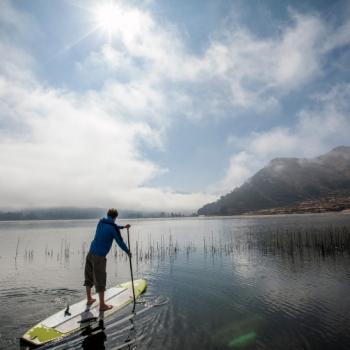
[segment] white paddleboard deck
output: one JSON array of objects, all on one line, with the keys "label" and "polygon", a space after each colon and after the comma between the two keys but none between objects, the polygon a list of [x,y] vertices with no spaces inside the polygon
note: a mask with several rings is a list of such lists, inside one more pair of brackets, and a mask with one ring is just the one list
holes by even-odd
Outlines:
[{"label": "white paddleboard deck", "polygon": [[[95,302],[95,303],[89,306],[86,305],[86,299],[69,307],[69,313],[72,315],[65,315],[65,310],[59,312],[43,321],[42,320],[42,325],[48,328],[53,328],[62,333],[66,333],[72,331],[73,329],[80,328],[80,325],[87,321],[100,316],[99,303]],[[128,289],[124,288],[118,288],[114,287],[109,289],[105,292],[105,302],[108,304],[113,306],[113,308],[117,308],[121,305],[123,305],[133,298],[132,292]],[[96,294],[92,297],[98,301],[98,297]]]}]

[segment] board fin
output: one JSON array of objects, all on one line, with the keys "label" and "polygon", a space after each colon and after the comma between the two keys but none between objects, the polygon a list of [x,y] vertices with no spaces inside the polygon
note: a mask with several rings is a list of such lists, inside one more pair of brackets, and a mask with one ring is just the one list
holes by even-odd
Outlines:
[{"label": "board fin", "polygon": [[65,316],[71,316],[71,314],[69,310],[69,306],[68,302],[65,310],[64,315]]}]

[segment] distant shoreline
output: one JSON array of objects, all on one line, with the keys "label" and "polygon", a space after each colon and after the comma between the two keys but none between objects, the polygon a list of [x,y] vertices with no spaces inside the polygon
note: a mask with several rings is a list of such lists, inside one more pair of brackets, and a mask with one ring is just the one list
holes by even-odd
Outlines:
[{"label": "distant shoreline", "polygon": [[289,210],[285,210],[271,209],[272,210],[266,209],[268,210],[264,210],[248,212],[239,215],[243,216],[258,215],[293,215],[297,214],[301,215],[306,214],[304,215],[311,214],[328,214],[332,213],[345,214],[350,214],[350,209],[340,210],[322,210],[316,211],[318,210],[308,211]]},{"label": "distant shoreline", "polygon": [[305,212],[272,212],[248,212],[241,214],[237,214],[217,215],[211,214],[213,215],[200,215],[197,217],[204,218],[215,218],[215,217],[219,218],[240,217],[262,217],[267,216],[265,217],[272,216],[291,216],[295,215],[299,216],[306,215],[313,215],[334,214],[341,214],[346,215],[350,214],[350,209],[346,209],[348,210],[339,211],[335,211]]},{"label": "distant shoreline", "polygon": [[[33,221],[62,220],[97,220],[106,215],[106,208],[99,208],[89,207],[85,208],[73,207],[49,207],[47,208],[20,208],[6,209],[4,208],[0,210],[0,221]],[[166,211],[139,210],[119,209],[118,207],[119,215],[118,219],[147,218],[171,218],[197,215],[195,213],[174,211],[164,212]]]},{"label": "distant shoreline", "polygon": [[[296,215],[300,216],[305,215],[335,214],[350,215],[350,209],[344,209],[346,210],[337,211],[333,210],[329,211],[314,211],[306,212],[290,211],[288,212],[272,210],[268,210],[253,212],[247,212],[242,214],[222,215],[198,215],[166,217],[157,216],[143,217],[121,217],[117,219],[121,220],[131,220],[129,221],[138,220],[160,220],[183,219],[200,218],[198,219],[207,218],[213,218],[248,217],[289,216]],[[8,220],[0,218],[0,223],[13,222],[38,222],[65,221],[94,221],[99,220],[102,216],[92,218],[34,218],[16,219]]]}]

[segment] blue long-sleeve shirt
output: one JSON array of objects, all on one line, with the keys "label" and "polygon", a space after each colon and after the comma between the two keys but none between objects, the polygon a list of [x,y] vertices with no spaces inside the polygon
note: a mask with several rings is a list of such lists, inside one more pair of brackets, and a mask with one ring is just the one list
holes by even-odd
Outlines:
[{"label": "blue long-sleeve shirt", "polygon": [[130,252],[128,248],[121,237],[120,230],[124,228],[124,226],[120,226],[116,225],[111,217],[102,218],[97,225],[95,237],[91,243],[90,249],[90,253],[94,255],[101,256],[106,256],[110,250],[114,239],[121,249],[127,253]]}]

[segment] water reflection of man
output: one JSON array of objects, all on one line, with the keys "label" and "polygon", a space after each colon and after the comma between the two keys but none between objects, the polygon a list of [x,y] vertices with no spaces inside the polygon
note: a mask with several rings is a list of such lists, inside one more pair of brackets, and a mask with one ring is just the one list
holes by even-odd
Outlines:
[{"label": "water reflection of man", "polygon": [[104,344],[107,339],[105,332],[98,332],[98,333],[90,335],[83,340],[82,345],[82,349],[87,350],[105,350],[105,346]]},{"label": "water reflection of man", "polygon": [[88,336],[83,340],[82,345],[82,349],[87,350],[105,350],[105,345],[103,344],[107,341],[107,337],[104,331],[105,329],[103,320],[100,320],[98,326],[92,329],[89,325],[81,334],[83,336]]},{"label": "water reflection of man", "polygon": [[105,311],[112,308],[114,306],[105,304],[104,295],[106,288],[106,256],[110,250],[114,239],[121,249],[131,256],[128,248],[124,242],[120,233],[120,229],[129,228],[131,225],[119,226],[115,222],[119,212],[115,209],[109,209],[106,218],[102,218],[98,223],[95,236],[91,244],[89,252],[86,258],[85,269],[85,279],[84,286],[86,286],[87,301],[87,305],[91,305],[97,300],[92,297],[91,291],[93,286],[95,286],[96,291],[99,295],[100,307],[100,311]]}]

